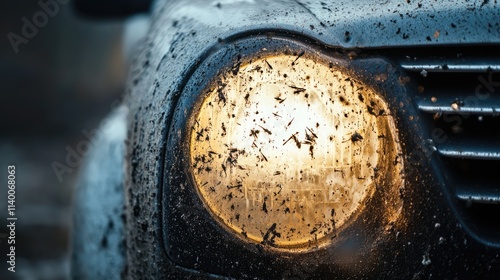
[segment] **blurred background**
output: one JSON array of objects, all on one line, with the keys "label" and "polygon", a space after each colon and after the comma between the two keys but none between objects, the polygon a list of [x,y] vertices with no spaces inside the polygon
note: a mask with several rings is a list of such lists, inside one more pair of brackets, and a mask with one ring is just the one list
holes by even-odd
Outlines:
[{"label": "blurred background", "polygon": [[[45,19],[39,12],[44,11],[38,0],[5,2],[0,10],[0,206],[0,279],[68,279],[70,267],[69,262],[72,194],[81,163],[77,162],[71,171],[57,174],[54,169],[54,163],[65,165],[70,150],[77,150],[78,143],[89,138],[84,132],[97,128],[100,122],[118,103],[121,99],[132,54],[147,31],[148,15],[144,13],[131,17],[106,19],[85,17],[76,12],[72,2],[61,4],[68,1],[51,1],[58,4],[59,10]],[[7,165],[16,165],[16,273],[7,272],[7,196]],[[14,35],[23,36],[24,17],[31,23],[37,20],[40,26],[33,36],[17,46],[11,42]],[[40,0],[45,3],[51,0]]]}]

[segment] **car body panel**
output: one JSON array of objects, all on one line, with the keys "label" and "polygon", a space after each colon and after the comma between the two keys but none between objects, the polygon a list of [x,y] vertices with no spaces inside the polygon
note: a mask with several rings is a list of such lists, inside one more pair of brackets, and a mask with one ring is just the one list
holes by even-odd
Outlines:
[{"label": "car body panel", "polygon": [[[405,229],[400,231],[389,231],[391,244],[372,244],[372,250],[359,252],[356,258],[349,257],[347,262],[336,252],[326,252],[332,259],[331,267],[320,261],[316,267],[309,262],[290,261],[264,249],[262,263],[249,263],[245,257],[252,249],[241,253],[241,259],[228,258],[220,251],[201,256],[201,263],[189,260],[178,264],[182,256],[169,255],[164,236],[171,226],[166,222],[163,210],[167,202],[190,215],[193,223],[207,217],[175,204],[176,198],[165,200],[165,185],[175,174],[165,173],[168,163],[179,155],[168,151],[168,143],[176,123],[173,115],[184,113],[177,103],[197,83],[191,79],[196,72],[206,69],[206,76],[218,70],[217,59],[209,67],[203,64],[247,38],[287,38],[339,52],[347,58],[352,51],[356,56],[375,49],[453,45],[500,44],[500,5],[495,1],[473,2],[453,1],[444,3],[432,1],[336,1],[331,3],[292,1],[233,1],[158,1],[154,3],[151,29],[135,61],[131,72],[125,105],[129,108],[126,156],[125,204],[127,252],[126,277],[134,279],[144,277],[154,279],[192,277],[204,278],[211,277],[259,278],[294,277],[301,279],[338,277],[353,278],[419,279],[433,276],[444,278],[494,277],[499,271],[499,252],[467,235],[449,204],[449,197],[442,185],[442,180],[429,163],[436,160],[434,153],[407,168],[413,170],[405,194]],[[405,152],[421,151],[426,135],[415,123],[413,134],[423,133],[419,138],[402,137]],[[403,88],[407,85],[397,85],[398,77],[404,74],[393,61],[387,60],[389,78],[385,87]],[[211,231],[207,231],[207,243],[218,242],[217,248],[233,249],[234,241],[211,239]],[[414,105],[410,99],[400,110],[412,112],[418,118]],[[197,243],[192,246],[176,249],[189,255],[195,255]],[[284,268],[277,274],[277,267]]]}]

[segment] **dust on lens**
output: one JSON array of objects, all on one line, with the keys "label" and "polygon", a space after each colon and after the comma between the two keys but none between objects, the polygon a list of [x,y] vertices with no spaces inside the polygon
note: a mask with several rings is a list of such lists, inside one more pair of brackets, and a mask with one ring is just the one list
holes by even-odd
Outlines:
[{"label": "dust on lens", "polygon": [[254,242],[281,248],[297,248],[311,245],[323,240],[331,240],[353,216],[363,208],[363,204],[374,192],[374,184],[377,168],[385,162],[379,155],[386,153],[387,145],[382,143],[388,127],[392,127],[386,104],[375,92],[331,65],[315,61],[301,53],[297,55],[280,55],[257,59],[227,70],[208,88],[205,98],[193,116],[189,147],[191,170],[195,184],[203,201],[217,219],[241,237]]}]

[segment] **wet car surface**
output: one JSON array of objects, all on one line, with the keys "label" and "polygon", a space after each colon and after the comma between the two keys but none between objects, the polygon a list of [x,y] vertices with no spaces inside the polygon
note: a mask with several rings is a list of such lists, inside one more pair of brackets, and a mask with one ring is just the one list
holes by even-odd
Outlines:
[{"label": "wet car surface", "polygon": [[[219,1],[211,3],[200,1],[156,1],[150,35],[141,48],[131,73],[128,93],[122,109],[114,114],[111,122],[120,132],[117,137],[105,133],[82,178],[77,205],[76,219],[75,252],[75,276],[103,277],[111,267],[125,278],[254,278],[259,279],[404,278],[497,278],[499,273],[500,226],[494,214],[500,212],[497,175],[499,139],[497,112],[500,108],[493,89],[498,88],[500,29],[500,7],[495,1],[438,3],[433,1],[328,2],[274,1]],[[91,246],[77,235],[104,236],[108,241],[104,247],[101,237]],[[98,256],[99,264],[86,262],[87,255]],[[116,170],[95,177],[92,170]]]}]

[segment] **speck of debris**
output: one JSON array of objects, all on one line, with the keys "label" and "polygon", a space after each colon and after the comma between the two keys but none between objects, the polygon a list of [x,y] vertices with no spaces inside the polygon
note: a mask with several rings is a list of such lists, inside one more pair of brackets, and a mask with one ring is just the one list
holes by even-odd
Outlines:
[{"label": "speck of debris", "polygon": [[398,80],[400,84],[401,85],[403,86],[409,82],[410,82],[411,78],[410,80],[410,77],[406,76],[400,76],[398,79]]},{"label": "speck of debris", "polygon": [[438,112],[436,113],[431,117],[436,121],[439,120],[441,117],[442,113],[440,112]]},{"label": "speck of debris", "polygon": [[345,42],[349,42],[351,39],[351,35],[349,31],[346,31],[344,35],[345,41]]},{"label": "speck of debris", "polygon": [[302,57],[305,53],[305,51],[303,50],[301,51],[297,54],[297,55],[296,59],[293,61],[291,65],[294,66],[298,59]]},{"label": "speck of debris", "polygon": [[271,226],[263,236],[263,239],[262,244],[266,245],[267,244],[273,244],[274,242],[275,237],[281,237],[281,235],[280,233],[276,231],[277,224],[275,223],[274,222]]},{"label": "speck of debris", "polygon": [[108,240],[106,235],[104,235],[101,241],[101,247],[103,248],[107,248],[108,246]]},{"label": "speck of debris", "polygon": [[352,134],[351,139],[351,140],[353,143],[363,140],[363,137],[357,132],[356,132]]},{"label": "speck of debris", "polygon": [[431,261],[428,253],[425,253],[423,256],[422,264],[425,266],[429,265],[430,263],[431,265]]}]

